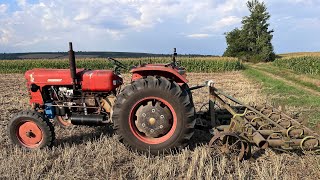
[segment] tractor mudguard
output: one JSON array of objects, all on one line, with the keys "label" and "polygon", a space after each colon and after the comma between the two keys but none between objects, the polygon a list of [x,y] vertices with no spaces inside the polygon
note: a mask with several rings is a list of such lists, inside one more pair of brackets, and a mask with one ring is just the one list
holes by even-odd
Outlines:
[{"label": "tractor mudguard", "polygon": [[131,80],[134,81],[135,81],[142,78],[146,76],[161,76],[166,78],[171,79],[178,83],[180,86],[186,83],[188,83],[188,81],[186,78],[185,70],[184,69],[174,68],[170,67],[170,66],[154,64],[151,64],[140,67],[137,67],[129,71],[132,73],[132,77]]}]

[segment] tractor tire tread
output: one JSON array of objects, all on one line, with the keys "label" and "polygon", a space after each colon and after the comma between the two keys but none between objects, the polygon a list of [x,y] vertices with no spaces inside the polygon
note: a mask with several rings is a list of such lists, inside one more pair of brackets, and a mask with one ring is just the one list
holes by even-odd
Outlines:
[{"label": "tractor tire tread", "polygon": [[38,112],[30,110],[24,110],[26,111],[21,111],[13,115],[10,121],[9,122],[7,131],[12,143],[26,149],[31,149],[26,147],[21,144],[16,136],[16,126],[18,126],[19,122],[22,118],[29,118],[39,126],[45,135],[44,139],[43,139],[41,144],[36,148],[35,149],[47,147],[51,148],[53,146],[55,139],[54,127],[52,123],[42,114]]},{"label": "tractor tire tread", "polygon": [[123,111],[128,111],[121,108],[123,104],[127,102],[129,97],[143,89],[150,88],[155,88],[163,90],[161,91],[166,91],[172,95],[183,107],[184,115],[184,122],[185,120],[184,126],[181,131],[182,135],[171,144],[169,149],[165,148],[164,147],[164,151],[160,150],[150,151],[152,154],[167,153],[173,150],[180,150],[186,146],[192,136],[194,132],[195,120],[194,116],[195,110],[188,93],[175,82],[167,79],[163,77],[148,76],[141,79],[134,81],[129,85],[124,88],[122,92],[118,95],[114,105],[112,119],[114,123],[114,127],[115,131],[119,138],[119,140],[132,149],[141,152],[145,151],[135,147],[129,143],[124,134],[122,130],[123,122],[120,117]]}]

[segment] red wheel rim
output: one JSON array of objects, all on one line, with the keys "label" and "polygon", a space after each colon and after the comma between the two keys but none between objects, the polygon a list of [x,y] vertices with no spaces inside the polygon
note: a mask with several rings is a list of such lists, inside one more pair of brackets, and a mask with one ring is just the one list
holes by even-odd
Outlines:
[{"label": "red wheel rim", "polygon": [[[165,100],[161,98],[157,97],[148,97],[144,98],[135,103],[133,107],[130,111],[129,119],[129,123],[130,129],[134,136],[141,141],[148,144],[159,144],[164,142],[171,138],[175,131],[177,126],[177,116],[175,111],[171,104]],[[155,100],[159,101],[165,105],[169,108],[171,112],[173,117],[172,120],[172,125],[170,130],[163,136],[156,138],[148,137],[140,133],[136,126],[135,127],[134,118],[134,114],[137,109],[142,102],[148,101],[149,100]]]},{"label": "red wheel rim", "polygon": [[26,147],[30,148],[34,148],[38,147],[41,143],[43,138],[43,134],[41,130],[36,123],[35,123],[31,121],[25,121],[21,123],[20,123],[18,127],[17,128],[17,137],[21,144]]}]

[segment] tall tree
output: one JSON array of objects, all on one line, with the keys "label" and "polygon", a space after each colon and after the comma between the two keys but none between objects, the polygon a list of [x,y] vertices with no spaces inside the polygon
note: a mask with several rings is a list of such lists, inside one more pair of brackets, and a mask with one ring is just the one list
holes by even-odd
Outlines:
[{"label": "tall tree", "polygon": [[268,22],[270,15],[267,11],[265,3],[257,0],[252,0],[247,2],[247,6],[251,15],[245,16],[242,21],[242,28],[240,29],[237,28],[230,32],[226,33],[226,40],[228,46],[223,56],[239,57],[246,60],[251,61],[265,61],[265,62],[274,60],[275,56],[273,50],[273,46],[271,42],[273,37],[272,33],[275,31],[269,29],[270,24]]}]

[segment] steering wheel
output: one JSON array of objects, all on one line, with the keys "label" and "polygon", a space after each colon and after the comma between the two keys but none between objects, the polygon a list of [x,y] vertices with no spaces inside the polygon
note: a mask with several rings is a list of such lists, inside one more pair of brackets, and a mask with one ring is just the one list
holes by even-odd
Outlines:
[{"label": "steering wheel", "polygon": [[113,58],[109,57],[108,56],[108,60],[112,62],[113,64],[119,68],[126,69],[127,69],[127,66],[122,63],[119,61]]}]

